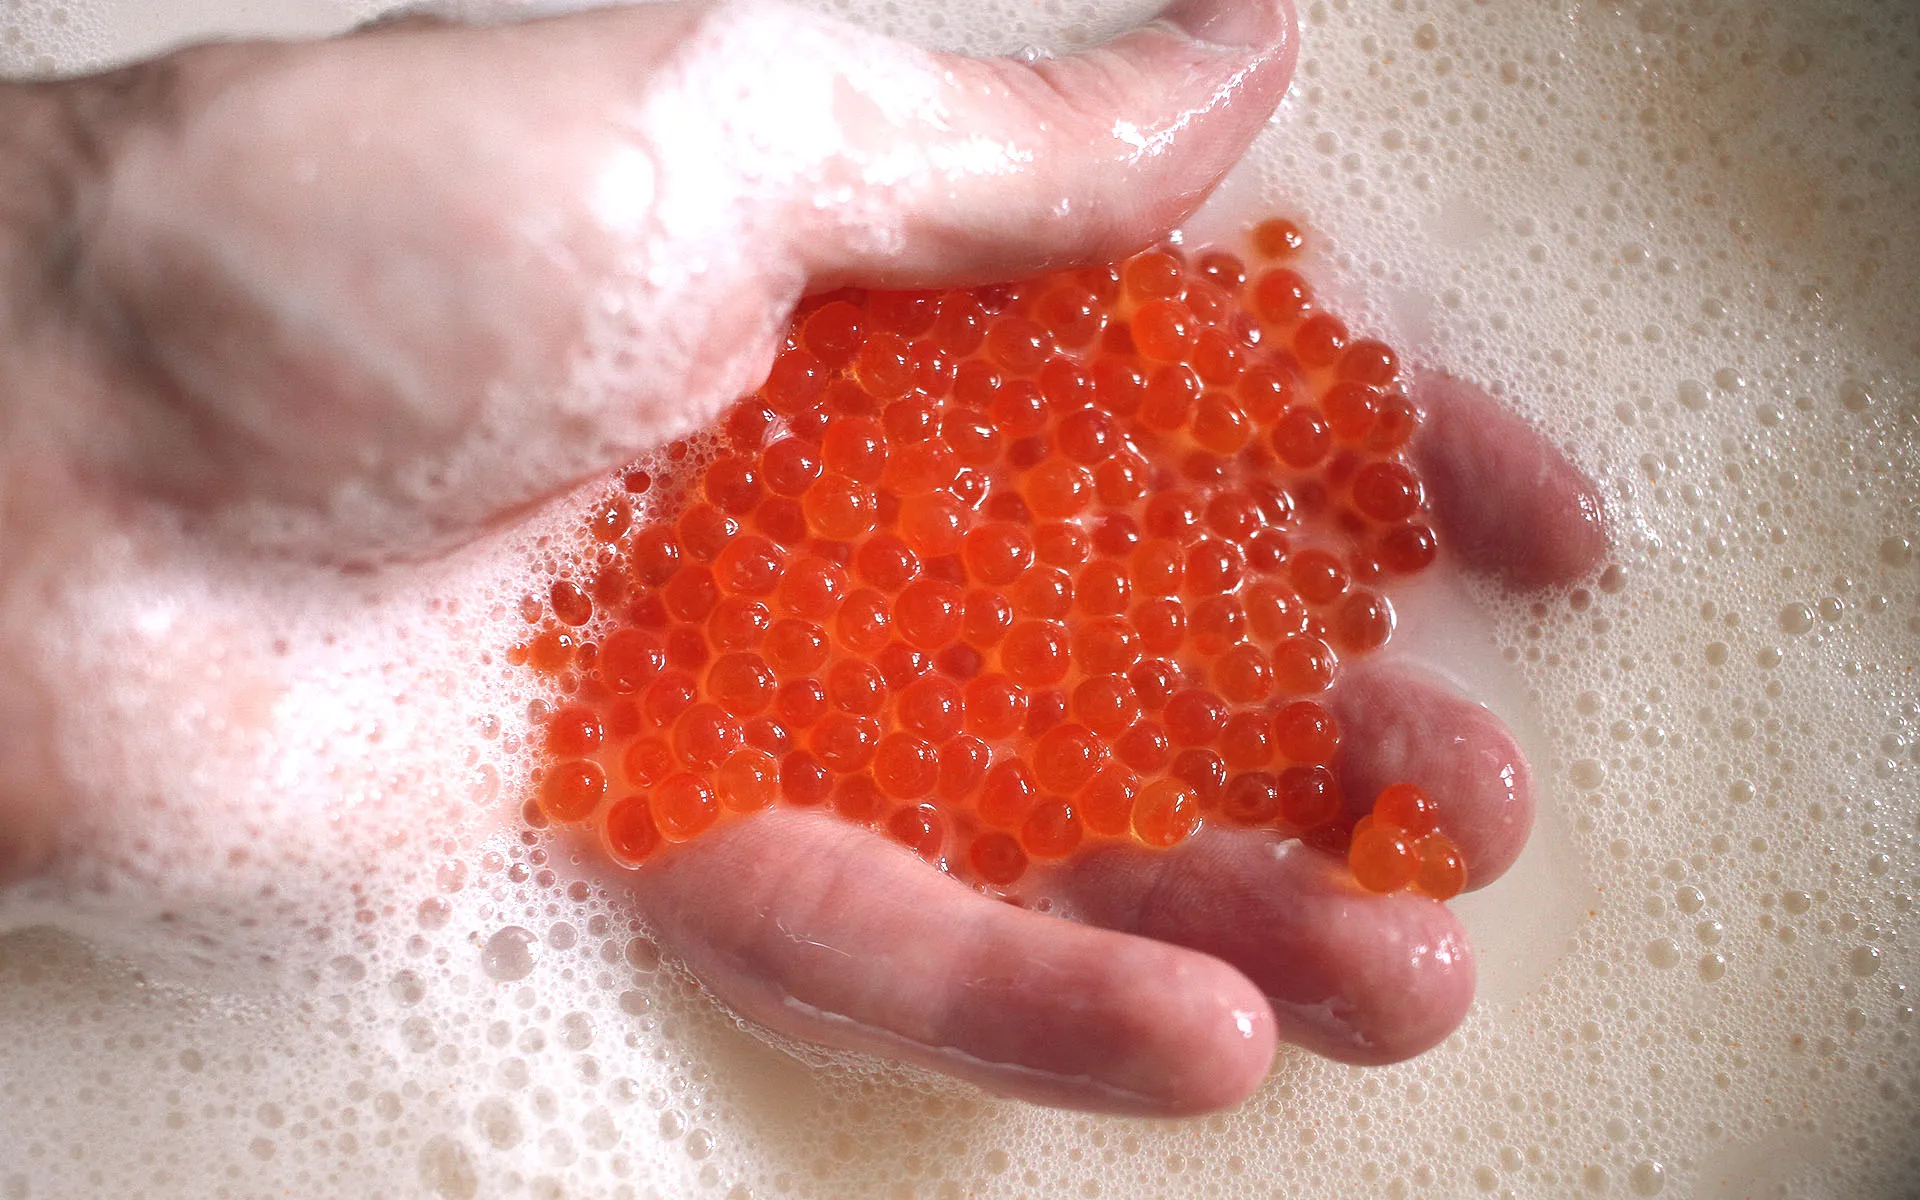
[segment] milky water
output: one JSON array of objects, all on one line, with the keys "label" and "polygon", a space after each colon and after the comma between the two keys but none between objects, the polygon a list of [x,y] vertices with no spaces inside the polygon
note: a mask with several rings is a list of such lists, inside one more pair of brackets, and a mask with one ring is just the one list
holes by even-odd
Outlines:
[{"label": "milky water", "polygon": [[[1387,3],[1307,7],[1299,80],[1272,129],[1195,229],[1224,233],[1269,208],[1302,215],[1315,236],[1314,274],[1361,326],[1509,396],[1604,484],[1618,524],[1617,566],[1587,588],[1517,602],[1476,594],[1431,603],[1491,613],[1410,643],[1521,726],[1544,790],[1541,833],[1509,878],[1460,903],[1484,955],[1482,997],[1461,1032],[1418,1061],[1362,1071],[1283,1051],[1266,1088],[1236,1113],[1192,1122],[1139,1122],[1046,1112],[840,1059],[806,1064],[739,1030],[662,962],[620,901],[616,877],[570,861],[571,847],[512,832],[527,702],[494,652],[520,626],[502,571],[564,550],[528,534],[444,566],[421,595],[263,579],[220,594],[152,573],[72,619],[134,630],[95,652],[185,646],[114,700],[137,715],[188,665],[208,682],[147,747],[85,746],[106,771],[139,769],[206,796],[201,825],[158,825],[106,900],[17,897],[8,920],[57,919],[91,939],[33,928],[0,939],[0,1198],[134,1189],[162,1195],[391,1194],[754,1196],[1901,1196],[1919,1175],[1920,1051],[1913,1042],[1920,622],[1917,287],[1920,283],[1920,29],[1906,5]],[[37,72],[120,57],[193,29],[320,31],[365,14],[320,0],[108,5],[0,0],[0,68]],[[1142,7],[870,5],[846,14],[944,45],[1003,50],[1080,45],[1143,16]],[[302,855],[257,851],[267,828],[311,833]]]}]

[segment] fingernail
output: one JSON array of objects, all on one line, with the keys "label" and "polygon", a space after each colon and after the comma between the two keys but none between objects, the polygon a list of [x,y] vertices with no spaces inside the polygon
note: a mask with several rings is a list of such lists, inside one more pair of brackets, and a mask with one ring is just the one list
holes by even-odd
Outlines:
[{"label": "fingernail", "polygon": [[1268,47],[1283,37],[1287,22],[1283,12],[1283,0],[1176,0],[1158,16],[1194,39],[1222,46],[1253,48]]}]

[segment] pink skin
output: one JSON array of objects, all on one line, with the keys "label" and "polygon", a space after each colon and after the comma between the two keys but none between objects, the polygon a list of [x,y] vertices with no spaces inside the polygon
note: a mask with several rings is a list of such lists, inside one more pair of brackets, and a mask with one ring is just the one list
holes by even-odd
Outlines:
[{"label": "pink skin", "polygon": [[[763,375],[790,307],[804,291],[842,284],[929,285],[996,278],[1132,250],[1184,217],[1240,154],[1283,92],[1295,59],[1292,14],[1266,0],[1181,0],[1167,20],[1082,55],[1035,65],[934,56],[772,7],[655,6],[479,30],[411,19],[324,44],[208,46],[98,79],[0,90],[0,417],[8,430],[0,512],[0,875],[86,878],[106,805],[46,752],[68,712],[58,679],[38,677],[10,654],[93,539],[146,511],[182,513],[218,565],[260,542],[258,517],[272,515],[276,549],[347,571],[433,556],[704,420]],[[606,869],[702,981],[740,1012],[790,1036],[895,1056],[1045,1104],[1166,1115],[1216,1110],[1258,1087],[1279,1039],[1351,1062],[1388,1062],[1428,1048],[1459,1021],[1472,994],[1472,957],[1444,905],[1357,892],[1333,863],[1265,835],[1213,832],[1162,856],[1109,850],[1064,868],[1054,883],[1071,923],[981,898],[876,835],[812,814],[778,812],[731,824],[631,876]],[[1539,439],[1468,386],[1436,376],[1419,396],[1434,414],[1420,449],[1450,536],[1467,560],[1522,587],[1566,582],[1589,572],[1606,547],[1590,485]],[[1349,787],[1401,777],[1452,789],[1448,820],[1485,883],[1517,855],[1532,808],[1524,766],[1509,734],[1478,706],[1384,675],[1353,677],[1339,695]]]}]

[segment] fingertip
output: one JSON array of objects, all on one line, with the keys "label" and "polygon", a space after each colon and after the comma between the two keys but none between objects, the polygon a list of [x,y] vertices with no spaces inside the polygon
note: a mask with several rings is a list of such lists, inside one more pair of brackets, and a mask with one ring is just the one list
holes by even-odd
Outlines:
[{"label": "fingertip", "polygon": [[1574,583],[1597,573],[1611,548],[1605,508],[1598,486],[1532,426],[1477,386],[1443,373],[1427,372],[1417,378],[1414,394],[1428,415],[1415,450],[1444,540],[1469,567],[1495,576],[1512,589],[1528,590]]},{"label": "fingertip", "polygon": [[1172,25],[1194,40],[1267,54],[1282,52],[1291,57],[1295,44],[1295,14],[1290,0],[1176,0],[1159,13],[1158,19]]},{"label": "fingertip", "polygon": [[1274,1037],[1343,1062],[1367,1065],[1399,1061],[1433,1046],[1457,1025],[1471,1004],[1474,985],[1472,957],[1462,927],[1445,906],[1414,893],[1376,894],[1358,889],[1342,862],[1293,841],[1278,842],[1248,831],[1206,832],[1173,851],[1107,850],[1067,868],[1061,878],[1074,910],[1085,919],[1211,956],[1245,977],[1272,1012]]},{"label": "fingertip", "polygon": [[1268,1074],[1277,1044],[1277,1029],[1272,1009],[1258,988],[1242,973],[1218,959],[1158,943],[1146,943],[1166,951],[1166,972],[1156,970],[1137,980],[1136,998],[1151,998],[1151,1008],[1142,1014],[1153,1033],[1132,1052],[1140,1060],[1121,1077],[1145,1102],[1135,1114],[1169,1117],[1197,1116],[1234,1107],[1258,1090]]},{"label": "fingertip", "polygon": [[985,898],[872,833],[823,815],[774,811],[722,827],[651,862],[633,877],[636,893],[661,938],[715,994],[742,1014],[787,1037],[887,1056],[940,1071],[1009,1097],[1080,1110],[1155,1116],[1191,1115],[1230,1106],[1258,1088],[1274,1053],[1275,1021],[1258,989],[1238,971],[1207,956],[1144,938],[1079,925]]},{"label": "fingertip", "polygon": [[1044,926],[1023,931],[1028,954],[1057,973],[1066,962],[1078,976],[1074,987],[966,1007],[958,1028],[949,1025],[943,1040],[952,1047],[1000,1047],[1008,1026],[1029,1025],[1042,1036],[1015,1058],[991,1064],[965,1063],[958,1073],[1001,1095],[1068,1108],[1133,1116],[1179,1118],[1221,1111],[1242,1102],[1263,1084],[1279,1038],[1273,1011],[1258,987],[1233,967],[1207,955],[1159,941],[1022,913]]},{"label": "fingertip", "polygon": [[1394,783],[1412,782],[1438,800],[1440,829],[1454,842],[1468,865],[1468,889],[1479,889],[1501,876],[1521,854],[1532,827],[1536,802],[1530,766],[1513,731],[1487,707],[1467,699],[1441,683],[1394,665],[1353,671],[1329,701],[1345,735],[1337,769],[1352,815],[1364,815],[1382,790]]},{"label": "fingertip", "polygon": [[1277,1034],[1272,1011],[1257,987],[1236,969],[1207,955],[1155,940],[1079,925],[969,895],[968,902],[981,906],[979,920],[967,935],[952,937],[957,967],[948,1010],[926,1042],[949,1070],[1003,1096],[1063,1107],[1132,1116],[1179,1117],[1212,1112],[1238,1104],[1261,1085],[1273,1057]]},{"label": "fingertip", "polygon": [[[1329,878],[1319,912],[1334,930],[1326,942],[1334,958],[1329,967],[1344,983],[1335,996],[1270,997],[1283,1039],[1337,1061],[1364,1066],[1385,1065],[1410,1059],[1436,1046],[1461,1024],[1472,1004],[1477,970],[1463,926],[1446,905],[1409,891],[1384,895],[1363,892],[1347,878]],[[1338,863],[1302,846],[1297,853],[1318,858],[1337,870]]]},{"label": "fingertip", "polygon": [[892,225],[895,235],[877,239],[863,226],[850,237],[831,212],[824,232],[811,225],[799,253],[816,291],[844,284],[898,288],[945,286],[1005,278],[1133,253],[1188,217],[1241,157],[1284,94],[1296,64],[1297,40],[1291,0],[1178,0],[1154,21],[1079,53],[1036,60],[928,55],[943,97],[939,122],[890,126],[862,154],[879,161],[932,163],[923,176],[902,175],[862,208],[863,220]]}]

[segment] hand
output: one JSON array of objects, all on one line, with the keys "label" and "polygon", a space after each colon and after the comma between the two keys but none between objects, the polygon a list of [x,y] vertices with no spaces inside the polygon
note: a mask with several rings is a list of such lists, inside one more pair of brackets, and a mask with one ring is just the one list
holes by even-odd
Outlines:
[{"label": "hand", "polygon": [[[1034,66],[933,56],[778,8],[676,5],[575,15],[502,30],[405,21],[325,44],[206,46],[99,79],[0,91],[20,148],[0,180],[0,332],[14,352],[0,368],[0,408],[10,426],[0,511],[0,863],[74,894],[115,871],[138,882],[139,844],[190,827],[246,850],[293,864],[321,821],[226,832],[220,794],[163,804],[134,824],[63,747],[81,722],[101,723],[37,632],[106,551],[159,517],[184,523],[156,571],[245,572],[266,544],[348,598],[369,564],[398,573],[707,418],[764,374],[789,306],[804,291],[850,282],[899,287],[1001,277],[1133,249],[1184,216],[1235,159],[1283,90],[1292,62],[1291,21],[1252,0],[1219,0],[1087,54]],[[664,939],[723,1000],[782,1033],[896,1055],[1045,1102],[1165,1114],[1230,1104],[1259,1083],[1277,1035],[1353,1061],[1383,1061],[1422,1050],[1458,1020],[1471,989],[1471,960],[1445,908],[1410,896],[1357,896],[1328,862],[1253,834],[1210,833],[1175,854],[1092,856],[1061,878],[1061,898],[1090,924],[1070,924],[984,900],[870,834],[809,814],[779,812],[727,826],[625,881]],[[1573,578],[1603,550],[1586,484],[1525,428],[1450,381],[1432,381],[1423,454],[1452,541],[1470,562],[1531,584]],[[1531,800],[1512,738],[1481,710],[1381,670],[1342,686],[1350,780],[1410,778],[1446,792],[1452,833],[1483,883],[1518,852]],[[107,734],[136,745],[164,730],[169,686],[204,700],[205,681],[161,674],[141,704],[109,709]],[[195,885],[203,902],[226,878],[216,864]]]},{"label": "hand", "polygon": [[[646,5],[493,28],[407,18],[326,43],[205,45],[96,78],[0,91],[0,556],[0,877],[123,836],[125,800],[90,796],[84,769],[61,760],[66,731],[102,720],[73,687],[74,656],[41,632],[90,572],[126,573],[191,561],[217,578],[254,570],[260,548],[332,568],[304,582],[350,606],[369,565],[431,558],[708,419],[764,378],[793,303],[806,290],[852,281],[903,286],[995,278],[1124,252],[1157,236],[1199,202],[1266,119],[1292,72],[1292,20],[1269,0],[1182,0],[1159,22],[1083,55],[1032,64],[935,55],[770,3]],[[163,681],[129,722],[165,727],[188,688]],[[152,528],[185,522],[184,545],[159,545]]]},{"label": "hand", "polygon": [[[1398,1062],[1434,1046],[1461,1021],[1472,998],[1475,970],[1464,932],[1448,907],[1411,892],[1376,896],[1355,887],[1342,862],[1271,832],[1210,828],[1170,852],[1104,847],[1069,861],[1044,888],[1062,920],[982,897],[878,836],[812,811],[778,810],[721,826],[631,876],[637,901],[663,940],[706,985],[744,1015],[792,1037],[903,1058],[1039,1102],[1099,1110],[1172,1116],[1231,1106],[1261,1084],[1279,1039],[1354,1064]],[[1445,376],[1423,376],[1413,395],[1427,415],[1414,448],[1446,546],[1462,565],[1518,590],[1570,583],[1594,571],[1608,547],[1593,486],[1538,434],[1479,390]],[[1388,783],[1411,780],[1443,800],[1440,825],[1466,857],[1471,888],[1491,883],[1519,856],[1532,822],[1531,773],[1512,734],[1491,712],[1387,656],[1344,674],[1328,701],[1343,731],[1336,773],[1357,816]]]}]

